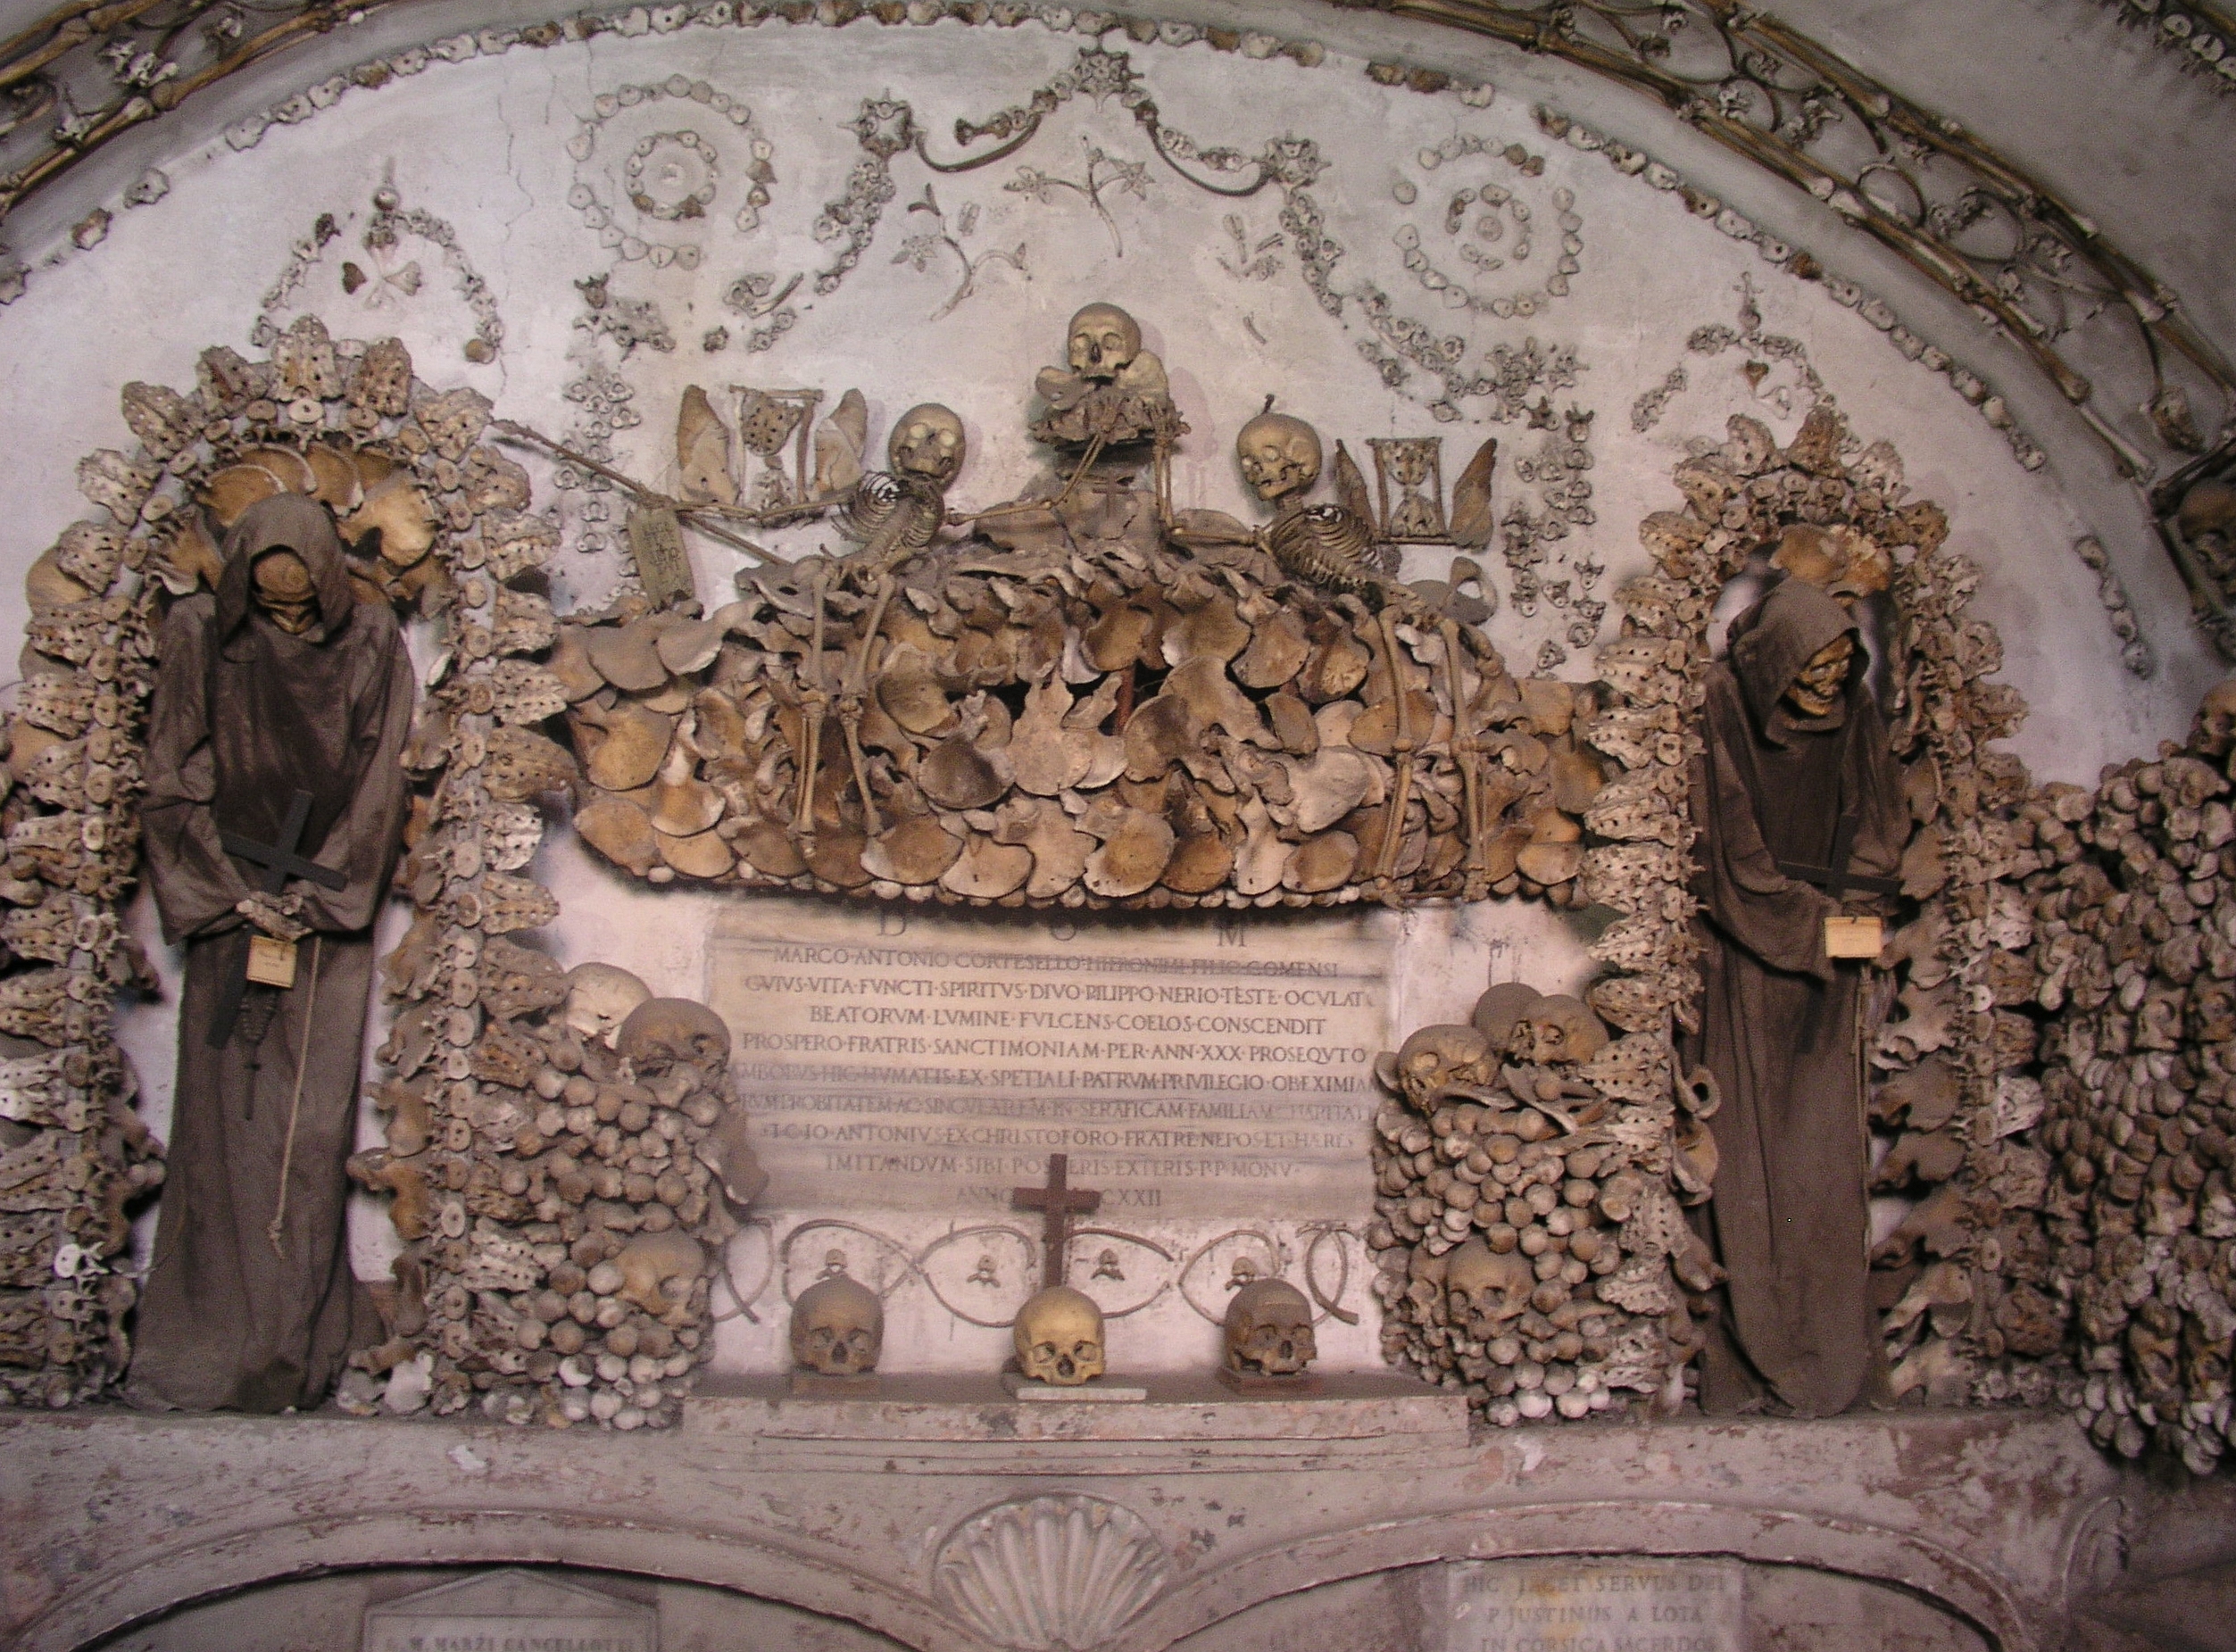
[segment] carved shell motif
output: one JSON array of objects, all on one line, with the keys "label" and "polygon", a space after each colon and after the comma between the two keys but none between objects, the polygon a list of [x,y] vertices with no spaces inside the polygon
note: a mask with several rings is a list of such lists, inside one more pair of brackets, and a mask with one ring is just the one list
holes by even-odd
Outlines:
[{"label": "carved shell motif", "polygon": [[948,1536],[935,1565],[935,1590],[941,1601],[1002,1647],[1019,1652],[1090,1652],[1108,1642],[1166,1587],[1172,1574],[1168,1558],[1143,1521],[1122,1506],[1084,1496],[1058,1494],[1004,1504],[970,1518]]}]

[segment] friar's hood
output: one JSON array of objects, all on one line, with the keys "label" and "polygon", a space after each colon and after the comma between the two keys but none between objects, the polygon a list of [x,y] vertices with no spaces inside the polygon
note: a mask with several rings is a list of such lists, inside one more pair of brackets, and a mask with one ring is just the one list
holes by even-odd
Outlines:
[{"label": "friar's hood", "polygon": [[236,522],[224,541],[225,565],[216,592],[217,635],[229,637],[250,613],[254,602],[252,570],[257,557],[272,550],[289,549],[303,562],[312,577],[320,622],[304,640],[320,643],[332,637],[346,624],[355,606],[341,543],[328,511],[314,499],[294,494],[281,494],[253,503]]},{"label": "friar's hood", "polygon": [[[1756,726],[1768,733],[1784,726],[1801,731],[1836,727],[1845,719],[1845,695],[1825,718],[1805,718],[1783,703],[1785,693],[1811,659],[1843,634],[1860,634],[1857,621],[1846,608],[1817,586],[1790,576],[1733,622],[1729,631],[1729,660]],[[1864,661],[1860,644],[1849,679],[1852,684]]]}]

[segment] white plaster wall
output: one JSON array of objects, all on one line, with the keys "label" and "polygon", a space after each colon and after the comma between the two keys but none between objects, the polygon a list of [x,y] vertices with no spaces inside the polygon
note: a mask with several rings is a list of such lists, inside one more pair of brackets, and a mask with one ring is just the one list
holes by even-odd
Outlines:
[{"label": "white plaster wall", "polygon": [[[578,431],[584,406],[568,395],[595,371],[625,385],[643,422],[613,435],[616,461],[654,486],[672,486],[674,411],[687,384],[862,391],[877,448],[895,411],[925,398],[956,407],[973,445],[953,502],[977,508],[1012,496],[1042,471],[1024,424],[1033,369],[1058,357],[1064,320],[1082,302],[1112,298],[1138,314],[1193,428],[1174,467],[1176,503],[1250,514],[1230,458],[1234,430],[1271,394],[1360,456],[1370,436],[1442,434],[1448,478],[1486,436],[1500,439],[1499,513],[1534,491],[1518,477],[1548,438],[1469,398],[1459,421],[1438,423],[1422,373],[1393,389],[1363,355],[1362,284],[1461,346],[1471,373],[1498,347],[1573,348],[1575,383],[1531,388],[1527,399],[1590,411],[1595,518],[1559,547],[1571,566],[1592,560],[1603,601],[1644,565],[1635,522],[1677,502],[1670,468],[1743,411],[1790,436],[1808,403],[1791,358],[1748,346],[1709,356],[1687,348],[1696,328],[1736,324],[1750,290],[1766,336],[1792,340],[1861,437],[1895,442],[1915,492],[1949,509],[1952,547],[1984,569],[1977,608],[2003,631],[2008,676],[2036,708],[2016,745],[2041,778],[2078,780],[2178,729],[2217,668],[2200,650],[2170,571],[2135,535],[2131,496],[2106,487],[2088,439],[2021,377],[1997,379],[2049,463],[2032,472],[1942,375],[1904,359],[1870,322],[1648,183],[1540,131],[1531,106],[1550,98],[1675,162],[1782,236],[1811,238],[1838,276],[1841,252],[1919,334],[1992,374],[2003,348],[1870,251],[1752,187],[1682,129],[1575,75],[1417,32],[1401,37],[1490,74],[1489,95],[1426,96],[1372,83],[1360,54],[1389,46],[1392,25],[1302,5],[1249,7],[1252,25],[1331,43],[1318,67],[1113,37],[1172,129],[1254,156],[1276,138],[1309,139],[1326,166],[1308,191],[1344,251],[1332,278],[1344,313],[1331,318],[1306,287],[1276,188],[1241,200],[1206,194],[1158,160],[1120,99],[1071,98],[1020,153],[974,172],[940,176],[904,151],[875,242],[834,293],[814,288],[834,252],[812,229],[863,156],[849,124],[868,97],[907,100],[935,156],[954,154],[953,125],[1017,104],[1076,62],[1087,37],[1047,28],[696,28],[432,63],[237,147],[220,137],[162,156],[169,195],[121,215],[94,253],[61,255],[0,318],[0,444],[14,456],[0,567],[17,575],[84,506],[71,483],[78,455],[129,441],[115,411],[118,387],[135,378],[187,386],[205,345],[247,349],[264,298],[322,213],[338,231],[272,320],[313,308],[339,336],[402,336],[431,384],[476,386],[508,416],[560,435]],[[1389,923],[1393,1032],[1460,1016],[1491,978],[1573,988],[1589,971],[1575,926],[1539,908],[1419,911]],[[548,942],[567,963],[598,957],[639,970],[658,992],[700,992],[712,897],[632,886],[557,834],[536,868],[567,905]],[[1461,270],[1442,209],[1456,187],[1504,187],[1531,212],[1533,259],[1516,262],[1511,212],[1484,296],[1534,289],[1536,313],[1505,317],[1450,310],[1406,268],[1397,236],[1409,222],[1442,267]],[[461,353],[473,321],[439,246],[407,239],[386,267],[420,266],[411,296],[360,245],[373,190],[384,184],[455,229],[457,252],[486,280],[506,332],[495,361],[476,367]],[[652,220],[620,203],[620,158],[637,137],[690,128],[707,136],[724,173],[705,218]],[[602,601],[620,569],[598,541],[615,533],[533,460],[540,504],[561,509],[569,544],[553,569],[560,605]],[[2128,673],[2074,539],[2105,534],[2159,658],[2150,680]],[[984,1365],[1002,1334],[960,1324],[902,1293],[894,1335],[935,1364]],[[614,115],[585,160],[569,153],[602,93],[700,81],[752,108],[749,129],[685,95]],[[580,283],[603,276],[612,301],[655,304],[676,347],[624,352],[593,333]],[[1143,1366],[1201,1364],[1214,1332],[1177,1294],[1138,1320]],[[743,275],[805,276],[773,347],[752,352],[725,292]],[[1018,192],[1019,167],[1081,178],[1091,148],[1144,167],[1139,194],[1105,190],[1109,225],[1074,191]],[[168,1123],[170,999],[127,1017],[154,1125]],[[774,1277],[723,1336],[726,1362],[769,1366],[782,1313]],[[1505,602],[1489,630],[1520,672],[1567,621]],[[587,188],[625,236],[698,249],[663,268],[602,241],[569,194]],[[1543,292],[1558,245],[1556,191],[1572,191],[1583,249],[1565,297]],[[750,230],[736,225],[752,140],[767,142],[772,197]],[[1324,1329],[1334,1364],[1372,1364],[1372,1315]],[[693,544],[702,595],[723,601],[740,555],[704,540]],[[1643,429],[1633,407],[1679,366],[1688,383]],[[1487,140],[1491,153],[1426,167],[1422,154],[1458,135]],[[361,1271],[382,1266],[382,1224],[358,1224]],[[764,536],[787,556],[825,542],[813,526]],[[960,245],[910,260],[908,239],[943,226]],[[894,1220],[884,1229],[905,1249],[928,1243],[937,1225]],[[20,579],[0,585],[0,630],[21,624]],[[1160,1238],[1184,1258],[1217,1233],[1176,1227]],[[736,1264],[747,1296],[763,1266],[749,1236]],[[952,304],[962,255],[980,260],[972,293]],[[1416,549],[1409,573],[1442,576],[1444,553]],[[339,282],[345,258],[376,277],[353,296]],[[1543,162],[1533,177],[1496,154],[1509,143]],[[1588,677],[1587,648],[1570,647],[1561,675]],[[700,340],[720,325],[733,340],[711,353]],[[860,1214],[786,1210],[785,1222]],[[1371,1308],[1354,1268],[1351,1306]]]}]

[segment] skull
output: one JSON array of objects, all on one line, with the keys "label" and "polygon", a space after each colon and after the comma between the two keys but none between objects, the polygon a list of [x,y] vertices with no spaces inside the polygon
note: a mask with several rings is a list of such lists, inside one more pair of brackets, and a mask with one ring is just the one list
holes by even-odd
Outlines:
[{"label": "skull", "polygon": [[1310,1305],[1301,1291],[1284,1281],[1268,1279],[1251,1282],[1234,1291],[1225,1317],[1226,1362],[1228,1369],[1241,1374],[1293,1376],[1301,1374],[1317,1354]]},{"label": "skull", "polygon": [[640,1082],[657,1078],[680,1066],[695,1069],[702,1079],[710,1080],[727,1064],[732,1042],[727,1025],[708,1008],[693,1000],[672,998],[648,998],[630,1010],[614,1035],[614,1047],[629,1060]]},{"label": "skull", "polygon": [[279,629],[293,636],[307,633],[318,618],[314,583],[306,566],[292,550],[275,549],[258,557],[252,570],[254,602]]},{"label": "skull", "polygon": [[963,424],[954,412],[940,403],[924,403],[910,409],[896,420],[888,443],[888,461],[894,471],[923,477],[943,487],[956,476],[965,458],[966,440]]},{"label": "skull", "polygon": [[1529,1011],[1541,1000],[1541,995],[1534,989],[1517,981],[1492,985],[1478,1000],[1471,1016],[1474,1026],[1484,1034],[1492,1055],[1501,1057],[1511,1050],[1515,1035]]},{"label": "skull", "polygon": [[1311,426],[1293,416],[1267,412],[1245,423],[1237,437],[1236,450],[1245,480],[1265,503],[1274,503],[1292,494],[1307,493],[1318,479],[1324,461],[1320,439]]},{"label": "skull", "polygon": [[1076,1386],[1102,1374],[1105,1369],[1103,1316],[1098,1305],[1083,1293],[1065,1286],[1053,1286],[1038,1292],[1024,1305],[1014,1325],[1013,1341],[1019,1370],[1027,1379],[1057,1386]]},{"label": "skull", "polygon": [[1417,1030],[1401,1046],[1395,1063],[1396,1085],[1415,1107],[1427,1113],[1447,1095],[1454,1084],[1483,1083],[1489,1076],[1492,1052],[1482,1034],[1474,1027],[1457,1025],[1434,1025]]},{"label": "skull", "polygon": [[1519,1316],[1529,1307],[1530,1296],[1537,1283],[1531,1259],[1518,1250],[1494,1254],[1479,1234],[1450,1252],[1445,1275],[1450,1320],[1455,1325],[1493,1327]]},{"label": "skull", "polygon": [[2190,741],[2192,747],[2215,758],[2223,758],[2236,743],[2236,678],[2228,679],[2207,692],[2199,705]]},{"label": "skull", "polygon": [[2208,573],[2225,577],[2236,551],[2236,486],[2225,481],[2204,480],[2193,485],[2185,494],[2174,518],[2180,535]]},{"label": "skull", "polygon": [[596,1042],[610,1049],[614,1048],[615,1035],[629,1014],[651,997],[650,989],[636,975],[614,966],[589,962],[576,967],[566,976],[567,993],[562,1018],[566,1025],[586,1042]]},{"label": "skull", "polygon": [[1093,303],[1081,309],[1072,319],[1068,331],[1068,361],[1074,371],[1085,379],[1106,382],[1114,379],[1142,351],[1142,336],[1138,323],[1125,311],[1109,303]]},{"label": "skull", "polygon": [[1542,1066],[1586,1062],[1595,1056],[1607,1041],[1607,1030],[1597,1016],[1578,999],[1564,994],[1538,999],[1525,1012],[1517,1028],[1512,1051],[1523,1059]]},{"label": "skull", "polygon": [[1826,716],[1837,702],[1849,677],[1858,648],[1852,633],[1843,633],[1810,658],[1791,684],[1784,697],[1805,717],[1814,718]]},{"label": "skull", "polygon": [[875,1292],[842,1273],[821,1280],[803,1291],[794,1303],[789,1334],[791,1352],[796,1366],[822,1374],[838,1376],[859,1375],[874,1371],[881,1351],[884,1325],[883,1304]]},{"label": "skull", "polygon": [[618,1296],[647,1314],[670,1324],[683,1324],[687,1316],[693,1288],[706,1271],[706,1257],[701,1246],[686,1233],[672,1230],[633,1237],[612,1260],[622,1277]]}]

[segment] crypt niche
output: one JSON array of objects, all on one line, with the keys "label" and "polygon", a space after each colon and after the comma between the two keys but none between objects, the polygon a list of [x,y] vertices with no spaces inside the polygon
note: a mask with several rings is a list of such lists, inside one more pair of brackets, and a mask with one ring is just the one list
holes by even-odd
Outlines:
[{"label": "crypt niche", "polygon": [[[1021,501],[963,516],[945,502],[968,453],[962,421],[928,403],[896,419],[883,471],[857,471],[869,438],[859,397],[833,414],[817,490],[860,550],[741,575],[742,597],[703,618],[649,553],[609,610],[561,618],[538,591],[557,539],[473,394],[428,391],[393,344],[336,344],[304,321],[262,363],[211,352],[195,398],[133,386],[125,402],[141,451],[89,459],[80,480],[111,520],[73,527],[34,573],[36,678],[13,726],[10,946],[53,967],[5,979],[39,1099],[13,1104],[9,1166],[46,1245],[11,1304],[12,1386],[57,1403],[102,1391],[124,1365],[121,1211],[160,1173],[103,1058],[98,1009],[134,969],[112,915],[130,874],[87,851],[129,842],[152,617],[219,573],[215,541],[257,500],[295,493],[334,512],[361,602],[417,606],[446,644],[403,760],[418,781],[400,882],[418,915],[382,973],[396,1010],[379,1100],[388,1139],[351,1171],[387,1195],[401,1241],[386,1341],[360,1353],[340,1394],[346,1408],[639,1427],[673,1423],[706,1357],[727,1241],[765,1186],[727,1075],[729,1031],[710,1013],[598,962],[571,970],[511,937],[556,917],[556,900],[520,873],[543,834],[538,802],[578,788],[584,839],[654,884],[685,881],[1016,906],[1302,904],[1520,894],[1611,909],[1586,1002],[1494,987],[1469,1026],[1426,1028],[1392,1056],[1375,1149],[1384,1354],[1471,1399],[1493,1423],[1592,1416],[1636,1396],[1681,1403],[1717,1273],[1684,1216],[1715,1195],[1716,1090],[1677,1057],[1697,993],[1685,778],[1715,602],[1749,566],[1843,596],[1885,595],[1891,740],[1909,821],[1894,930],[1863,991],[1879,1195],[1902,1201],[1874,1248],[1872,1290],[1897,1400],[1945,1404],[2061,1397],[2130,1455],[2158,1438],[2197,1464],[2218,1455],[2227,1376],[2213,1357],[2227,1194],[2212,1045],[2224,712],[2207,707],[2191,760],[2132,766],[2099,797],[2030,782],[1991,742],[2016,724],[1992,630],[1964,613],[1978,571],[1945,549],[1941,511],[1908,500],[1892,446],[1860,444],[1824,403],[1784,447],[1751,419],[1676,469],[1686,506],[1641,524],[1656,569],[1621,588],[1625,621],[1585,685],[1506,675],[1455,579],[1403,585],[1382,558],[1400,531],[1336,445],[1334,504],[1305,503],[1326,456],[1317,431],[1276,412],[1245,425],[1237,460],[1274,514],[1263,530],[1204,511],[1170,520],[1119,444],[1057,444],[1050,481]],[[2065,1073],[2121,1045],[2098,975],[2137,1001],[2124,1132]],[[2133,990],[2119,892],[2156,879],[2164,988]],[[1486,515],[1488,444],[1439,508],[1457,550]],[[96,1131],[87,1081],[107,1069],[112,1126]],[[2160,864],[2191,871],[2176,925]],[[1435,469],[1409,461],[1391,471],[1409,500]]]},{"label": "crypt niche", "polygon": [[[2037,794],[2018,760],[1989,743],[2014,730],[2024,710],[2014,690],[1987,680],[2001,662],[1993,628],[1965,614],[1980,570],[1945,547],[1949,524],[1937,504],[1907,498],[1901,457],[1887,441],[1864,444],[1823,402],[1783,447],[1760,421],[1733,417],[1726,441],[1675,468],[1684,508],[1650,514],[1638,530],[1657,569],[1620,587],[1624,627],[1596,661],[1608,705],[1585,738],[1624,768],[1585,814],[1584,889],[1622,916],[1592,947],[1608,970],[1586,995],[1616,1037],[1584,1064],[1554,1067],[1542,1100],[1527,987],[1494,987],[1468,1025],[1417,1031],[1385,1071],[1393,1099],[1377,1119],[1379,1281],[1385,1352],[1436,1379],[1461,1382],[1494,1423],[1607,1408],[1617,1386],[1677,1398],[1716,1306],[1720,1272],[1680,1210],[1713,1199],[1722,1096],[1707,1072],[1678,1060],[1681,1036],[1698,1035],[1700,979],[1689,777],[1716,602],[1742,573],[1800,580],[1834,596],[1891,601],[1883,652],[1891,744],[1907,816],[1892,931],[1863,974],[1857,1038],[1868,1060],[1877,1216],[1868,1288],[1896,1403],[2046,1403],[2074,1365],[2061,1326],[2073,1286],[2049,1295],[2043,1221],[2059,1204],[2032,1131],[2043,1109],[2036,1065],[2041,1019],[2067,1000],[2027,959],[2036,924],[2021,883],[2080,853],[2071,833],[2049,830],[2058,788]],[[1628,1366],[1608,1362],[1627,1328]]]},{"label": "crypt niche", "polygon": [[0,1375],[16,1397],[56,1406],[104,1392],[128,1366],[128,1212],[164,1169],[130,1106],[131,1072],[107,1030],[115,993],[154,984],[116,916],[133,880],[154,637],[164,603],[223,582],[219,543],[245,515],[286,498],[338,525],[351,549],[336,559],[357,602],[434,618],[447,645],[402,760],[414,777],[399,885],[419,908],[411,930],[381,966],[395,1022],[384,1048],[386,1146],[350,1161],[358,1181],[387,1192],[402,1249],[383,1307],[388,1336],[354,1353],[339,1393],[345,1407],[454,1410],[484,1389],[493,1416],[541,1382],[553,1415],[635,1424],[672,1416],[702,1347],[709,1258],[763,1183],[726,1097],[728,1031],[699,1005],[651,998],[627,973],[591,965],[572,973],[505,936],[550,921],[557,901],[520,875],[543,836],[537,801],[576,782],[574,758],[531,728],[565,703],[534,656],[551,647],[553,610],[532,586],[559,534],[530,504],[527,472],[480,440],[489,409],[473,391],[430,391],[395,340],[337,342],[308,318],[279,336],[270,361],[208,350],[193,394],[132,384],[121,400],[138,449],[89,456],[78,478],[102,516],[72,526],[33,569],[29,685],[11,729],[8,836],[6,1035],[29,1048],[12,1055],[1,1175],[10,1249]]}]

